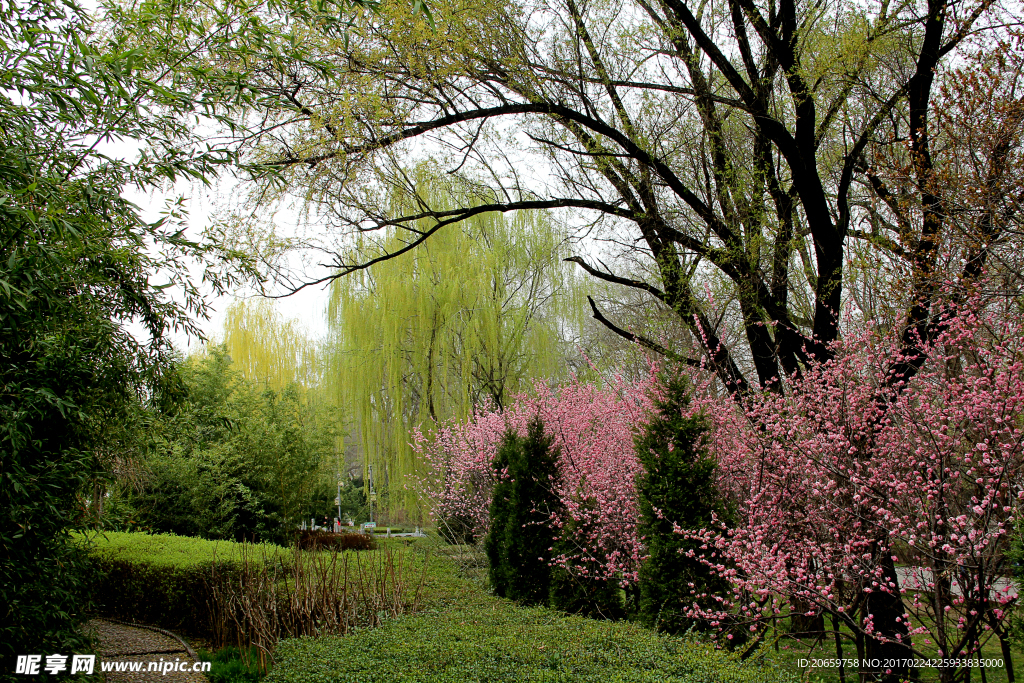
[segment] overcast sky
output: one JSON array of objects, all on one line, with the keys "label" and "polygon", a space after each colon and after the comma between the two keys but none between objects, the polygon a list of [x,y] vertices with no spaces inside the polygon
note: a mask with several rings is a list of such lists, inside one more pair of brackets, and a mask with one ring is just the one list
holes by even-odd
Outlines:
[{"label": "overcast sky", "polygon": [[[230,190],[235,184],[229,179],[209,188],[199,184],[179,183],[172,191],[143,193],[128,191],[125,196],[142,208],[143,218],[149,221],[157,220],[166,200],[184,196],[188,210],[189,236],[197,240],[219,210],[224,210],[231,200]],[[327,301],[327,291],[319,287],[309,287],[294,295],[275,301],[277,308],[285,318],[298,320],[312,336],[323,336],[328,332],[324,315]],[[207,288],[207,294],[214,309],[209,320],[202,322],[201,326],[206,336],[211,339],[223,339],[223,329],[226,308],[235,300],[235,296],[214,297]],[[198,348],[198,341],[179,334],[173,337],[175,346],[186,353]],[[124,144],[121,153],[127,156],[131,154],[130,146]],[[240,297],[254,296],[250,290],[235,293]],[[197,283],[201,277],[201,273],[197,268],[193,276]],[[281,215],[281,219],[288,220],[288,215]],[[112,149],[103,152],[111,153]]]}]

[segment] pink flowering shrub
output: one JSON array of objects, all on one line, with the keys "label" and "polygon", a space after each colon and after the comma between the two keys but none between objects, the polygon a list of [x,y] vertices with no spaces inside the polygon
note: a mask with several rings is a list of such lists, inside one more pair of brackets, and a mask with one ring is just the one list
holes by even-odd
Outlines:
[{"label": "pink flowering shrub", "polygon": [[475,411],[466,422],[437,426],[432,438],[419,431],[414,432],[413,448],[425,464],[428,472],[418,483],[418,488],[428,501],[429,514],[435,521],[441,533],[454,542],[474,542],[486,535],[489,525],[488,512],[495,479],[492,463],[512,413],[505,414],[486,409]]},{"label": "pink flowering shrub", "polygon": [[490,410],[479,411],[464,423],[438,427],[432,440],[417,433],[414,446],[431,471],[420,483],[439,527],[452,526],[452,519],[467,527],[467,536],[480,539],[488,530],[488,506],[496,475],[491,464],[503,434],[509,428],[524,436],[528,418],[538,414],[559,453],[559,496],[564,511],[559,519],[551,520],[557,530],[569,524],[574,530],[570,543],[571,549],[557,557],[555,562],[583,575],[599,572],[598,578],[634,582],[642,551],[635,529],[638,515],[634,482],[639,466],[633,447],[634,431],[650,410],[649,380],[633,384],[617,378],[603,388],[577,381],[556,389],[539,384],[533,397],[520,396],[502,413]]},{"label": "pink flowering shrub", "polygon": [[[900,594],[907,609],[899,621],[917,657],[927,656],[919,645],[933,643],[945,658],[975,652],[988,631],[1002,633],[1011,599],[1002,577],[1008,573],[1005,555],[1020,499],[1024,494],[1024,367],[1022,363],[1022,329],[962,313],[928,349],[928,362],[909,381],[892,373],[901,360],[896,342],[865,331],[836,346],[835,360],[813,367],[789,386],[786,395],[755,396],[742,411],[730,400],[704,400],[693,407],[714,418],[716,434],[711,445],[718,459],[722,479],[738,503],[739,523],[736,528],[681,532],[703,541],[715,554],[711,563],[732,585],[732,596],[702,617],[746,621],[751,631],[763,630],[788,603],[818,614],[829,614],[855,631],[878,637],[868,605],[872,593]],[[910,566],[892,571],[898,556]]]},{"label": "pink flowering shrub", "polygon": [[[868,329],[834,346],[834,359],[811,367],[788,381],[783,394],[763,393],[742,398],[716,395],[713,378],[696,376],[688,413],[700,414],[709,428],[707,448],[718,464],[719,487],[734,511],[734,526],[677,531],[703,543],[706,562],[728,582],[729,592],[715,598],[717,607],[692,605],[689,616],[759,635],[788,610],[825,616],[861,635],[860,645],[902,640],[915,656],[961,657],[971,653],[993,632],[1004,640],[1008,611],[1015,600],[1003,577],[1009,574],[1006,553],[1024,487],[1024,328],[961,311],[934,343],[922,345],[928,361],[911,377],[901,376],[900,341]],[[577,382],[558,389],[539,386],[535,397],[521,397],[502,414],[482,410],[464,424],[442,427],[432,442],[418,436],[417,447],[434,472],[424,483],[438,519],[466,519],[473,537],[484,535],[494,474],[491,463],[501,435],[510,427],[522,435],[529,416],[539,415],[558,448],[564,518],[552,520],[557,529],[572,528],[571,547],[554,561],[579,574],[634,584],[644,552],[636,527],[638,512],[634,480],[639,468],[632,438],[651,410],[652,377],[636,385],[618,381],[602,389]],[[885,630],[874,622],[884,597],[895,612]],[[952,669],[939,672],[945,681],[957,673]]]}]

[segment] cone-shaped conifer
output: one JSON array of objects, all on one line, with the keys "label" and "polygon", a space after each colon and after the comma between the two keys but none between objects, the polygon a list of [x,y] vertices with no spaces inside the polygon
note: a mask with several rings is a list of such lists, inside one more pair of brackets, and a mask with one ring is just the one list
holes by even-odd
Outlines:
[{"label": "cone-shaped conifer", "polygon": [[635,441],[637,455],[643,469],[636,479],[641,519],[637,528],[645,545],[647,557],[640,569],[639,620],[647,626],[674,633],[702,625],[687,616],[687,609],[694,603],[709,603],[708,598],[700,598],[723,592],[727,585],[700,561],[700,543],[674,532],[673,522],[685,531],[711,527],[713,513],[720,519],[726,519],[727,511],[716,485],[716,464],[701,445],[708,427],[700,417],[683,415],[689,400],[687,378],[670,369],[661,376],[659,394],[654,400],[655,412]]},{"label": "cone-shaped conifer", "polygon": [[520,437],[511,431],[506,434],[495,458],[494,466],[498,473],[499,483],[495,486],[490,509],[491,528],[485,544],[490,566],[490,582],[496,594],[526,604],[543,604],[547,602],[550,586],[552,547],[555,540],[551,520],[559,504],[555,489],[557,481],[557,451],[551,448],[552,438],[546,435],[539,417],[535,417],[528,423],[526,437]]}]

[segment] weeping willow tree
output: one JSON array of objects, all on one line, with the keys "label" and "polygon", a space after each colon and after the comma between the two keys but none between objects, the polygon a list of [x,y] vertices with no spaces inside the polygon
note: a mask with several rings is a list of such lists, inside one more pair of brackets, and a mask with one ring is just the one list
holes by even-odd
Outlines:
[{"label": "weeping willow tree", "polygon": [[[562,260],[568,255],[563,235],[542,212],[483,213],[459,224],[445,227],[419,248],[335,281],[331,287],[328,317],[334,344],[332,382],[341,405],[351,412],[366,464],[373,464],[380,490],[387,494],[390,509],[415,509],[415,496],[406,485],[409,475],[420,473],[409,444],[414,428],[429,434],[434,423],[466,417],[475,405],[487,404],[501,408],[512,394],[528,390],[535,380],[556,381],[568,375],[566,355],[574,353],[569,340],[579,335],[589,308],[572,266]],[[405,246],[393,232],[357,247],[360,258],[369,259]],[[394,214],[403,215],[409,208],[394,200]],[[431,202],[444,201],[443,192],[432,192]],[[437,224],[426,218],[420,228],[426,230]]]},{"label": "weeping willow tree", "polygon": [[308,389],[317,387],[324,388],[325,351],[323,345],[308,336],[297,321],[285,319],[276,308],[273,300],[256,299],[252,300],[237,300],[228,308],[224,326],[225,344],[234,366],[248,380],[261,383],[278,391],[291,384],[297,384]]}]

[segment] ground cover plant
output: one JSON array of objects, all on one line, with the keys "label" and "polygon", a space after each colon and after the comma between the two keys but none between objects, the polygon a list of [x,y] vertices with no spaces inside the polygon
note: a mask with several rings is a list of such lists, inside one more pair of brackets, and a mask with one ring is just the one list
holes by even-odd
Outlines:
[{"label": "ground cover plant", "polygon": [[717,649],[713,644],[659,634],[633,623],[592,620],[540,607],[524,607],[489,594],[478,584],[455,576],[452,563],[438,561],[432,566],[424,588],[424,612],[389,620],[377,629],[358,631],[343,637],[307,638],[282,641],[276,654],[277,662],[265,681],[269,683],[385,683],[462,683],[467,680],[494,683],[541,681],[570,683],[655,682],[675,683],[774,682],[796,681],[795,675],[775,666],[772,652],[759,653],[743,663],[736,654]]},{"label": "ground cover plant", "polygon": [[208,661],[212,663],[211,670],[205,674],[210,683],[256,683],[264,676],[256,664],[257,658],[251,650],[244,652],[233,646],[229,646],[213,652],[199,649],[198,654],[200,661]]},{"label": "ground cover plant", "polygon": [[272,544],[245,544],[233,541],[211,541],[206,539],[166,534],[152,534],[137,532],[94,532],[77,536],[88,544],[89,552],[95,557],[110,561],[115,560],[126,560],[136,562],[145,562],[154,566],[183,568],[218,561],[235,564],[243,558],[243,553],[257,551],[259,556],[284,561],[288,556],[288,548]]}]

